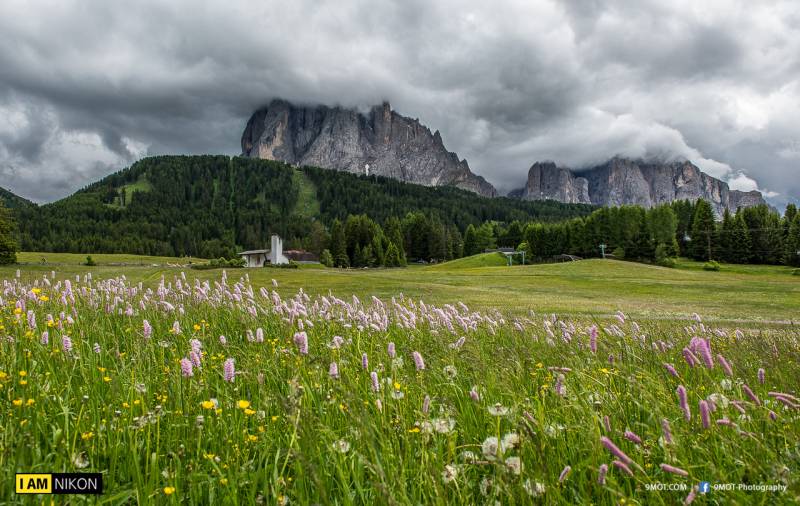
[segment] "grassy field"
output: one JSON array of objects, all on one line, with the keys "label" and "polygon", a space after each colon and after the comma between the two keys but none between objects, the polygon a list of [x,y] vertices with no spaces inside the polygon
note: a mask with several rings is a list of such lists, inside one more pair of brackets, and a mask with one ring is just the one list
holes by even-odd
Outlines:
[{"label": "grassy field", "polygon": [[[268,270],[199,271],[165,267],[64,265],[59,267],[27,266],[1,270],[0,337],[0,503],[18,503],[11,477],[18,472],[99,472],[104,478],[99,504],[634,504],[663,505],[687,502],[726,504],[796,504],[800,497],[800,403],[797,378],[800,336],[791,325],[754,325],[748,328],[705,321],[637,320],[628,308],[644,315],[716,313],[729,317],[786,318],[796,312],[797,278],[779,269],[709,274],[690,264],[671,270],[610,261],[520,267],[476,267],[462,263],[384,271]],[[714,490],[709,497],[698,492],[701,481],[774,487],[770,491]],[[300,285],[319,295],[333,289],[341,298],[294,295]],[[396,295],[400,290],[415,297],[381,301],[365,294]],[[118,263],[119,258],[96,256],[102,262]],[[38,505],[46,496],[32,496],[27,502]]]},{"label": "grassy field", "polygon": [[[499,254],[486,254],[437,265],[413,266],[403,269],[265,269],[229,270],[229,277],[248,276],[255,287],[269,286],[273,278],[279,281],[281,295],[289,297],[301,289],[312,295],[332,293],[342,296],[378,297],[387,298],[401,294],[428,302],[441,304],[458,300],[478,310],[499,309],[512,314],[525,314],[529,312],[580,315],[609,315],[622,308],[638,318],[686,318],[695,312],[712,319],[744,322],[785,321],[796,320],[800,303],[800,277],[791,275],[791,268],[779,266],[750,266],[724,265],[721,272],[705,272],[699,262],[681,261],[677,269],[611,260],[588,260],[564,263],[507,267]],[[201,260],[117,255],[92,255],[99,266],[89,268],[81,266],[86,255],[22,253],[19,261],[32,263],[20,267],[23,275],[38,275],[54,269],[69,275],[81,274],[90,270],[97,277],[113,277],[123,273],[130,281],[154,284],[164,276],[171,277],[177,268],[169,265],[184,265]],[[215,279],[221,271],[187,271],[190,275],[202,279]],[[0,276],[7,277],[14,274],[16,267],[0,267]],[[49,265],[35,264],[45,256]]]}]

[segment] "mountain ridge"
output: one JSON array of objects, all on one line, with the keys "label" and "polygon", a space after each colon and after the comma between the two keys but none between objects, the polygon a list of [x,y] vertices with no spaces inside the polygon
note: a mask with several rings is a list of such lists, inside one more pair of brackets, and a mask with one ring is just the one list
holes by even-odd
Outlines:
[{"label": "mountain ridge", "polygon": [[439,130],[433,132],[418,120],[403,116],[393,110],[388,102],[371,107],[366,114],[355,109],[322,105],[296,105],[281,99],[276,99],[253,113],[246,125],[241,138],[242,156],[280,161],[299,166],[313,166],[367,175],[379,175],[426,186],[453,186],[489,197],[498,196],[496,189],[482,177],[474,174],[469,167],[468,162],[445,148]]},{"label": "mountain ridge", "polygon": [[534,163],[529,170],[526,185],[509,193],[509,196],[530,200],[554,200],[566,203],[580,203],[604,206],[639,205],[647,208],[677,200],[696,200],[701,198],[710,202],[717,216],[721,216],[726,208],[733,212],[739,207],[751,207],[767,203],[759,191],[744,192],[730,189],[727,183],[711,176],[689,161],[685,160],[664,162],[660,161],[614,157],[604,163],[583,169],[577,170],[558,165],[551,161]]}]

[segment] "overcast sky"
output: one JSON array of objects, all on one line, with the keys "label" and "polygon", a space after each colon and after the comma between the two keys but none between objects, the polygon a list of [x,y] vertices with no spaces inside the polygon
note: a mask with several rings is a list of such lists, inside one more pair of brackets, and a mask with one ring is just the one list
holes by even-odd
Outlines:
[{"label": "overcast sky", "polygon": [[138,0],[134,2],[1,0],[0,19],[0,185],[38,202],[57,199],[145,155],[177,153],[239,153],[241,132],[252,110],[276,97],[302,102],[364,107],[389,99],[394,109],[440,131],[446,145],[502,191],[521,186],[533,161],[548,159],[574,168],[600,162],[614,155],[684,157],[738,189],[762,189],[776,205],[800,198],[800,5],[797,1],[687,0],[457,1],[453,0],[271,1]]}]

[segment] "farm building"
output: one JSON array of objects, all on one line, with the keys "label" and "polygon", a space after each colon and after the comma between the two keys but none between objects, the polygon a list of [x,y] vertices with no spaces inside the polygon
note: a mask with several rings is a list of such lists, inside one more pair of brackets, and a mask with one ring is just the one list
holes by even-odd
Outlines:
[{"label": "farm building", "polygon": [[273,265],[288,264],[290,260],[283,254],[282,239],[276,234],[271,235],[271,250],[253,250],[241,252],[237,254],[245,261],[245,267],[262,267],[268,263]]}]

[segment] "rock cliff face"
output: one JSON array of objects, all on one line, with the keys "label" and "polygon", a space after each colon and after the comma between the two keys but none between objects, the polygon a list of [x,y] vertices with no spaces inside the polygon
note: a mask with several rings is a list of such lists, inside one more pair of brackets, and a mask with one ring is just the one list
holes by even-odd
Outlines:
[{"label": "rock cliff face", "polygon": [[729,189],[726,183],[702,172],[698,167],[687,161],[659,163],[621,158],[613,158],[606,163],[578,172],[550,163],[536,163],[530,169],[526,186],[521,192],[522,198],[531,200],[551,199],[563,202],[584,203],[607,206],[614,206],[630,204],[648,207],[683,199],[694,200],[701,198],[709,201],[717,214],[721,215],[725,208],[735,211],[738,206],[747,207],[766,203],[759,191],[743,192]]},{"label": "rock cliff face", "polygon": [[295,165],[309,165],[369,175],[374,174],[428,186],[450,185],[490,197],[498,195],[495,188],[483,178],[472,173],[465,159],[460,161],[455,153],[447,151],[438,132],[433,133],[416,119],[411,119],[395,113],[388,103],[373,107],[365,115],[353,109],[321,106],[298,106],[282,100],[274,100],[266,107],[255,112],[247,123],[241,140],[243,156],[283,161]]},{"label": "rock cliff face", "polygon": [[566,203],[591,203],[587,179],[575,176],[569,169],[557,166],[552,162],[537,162],[530,168],[526,185],[521,194],[522,198],[528,200],[539,200],[550,199]]}]

